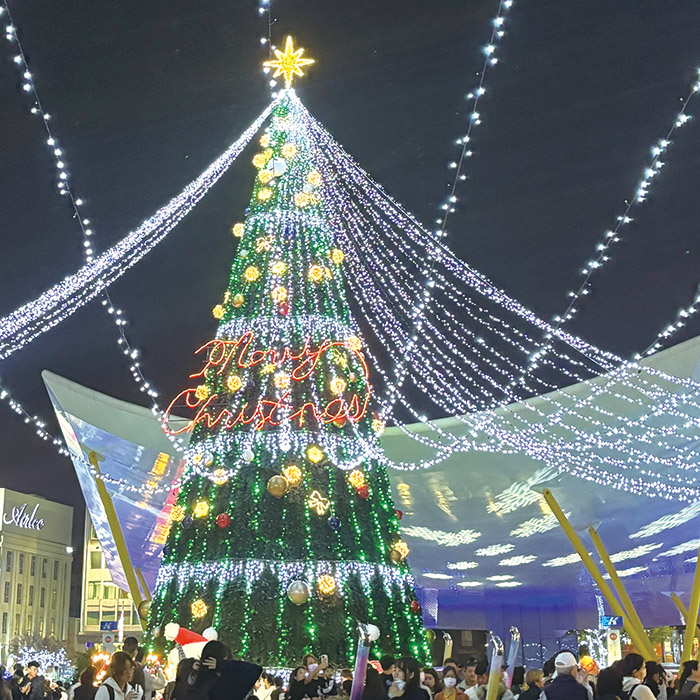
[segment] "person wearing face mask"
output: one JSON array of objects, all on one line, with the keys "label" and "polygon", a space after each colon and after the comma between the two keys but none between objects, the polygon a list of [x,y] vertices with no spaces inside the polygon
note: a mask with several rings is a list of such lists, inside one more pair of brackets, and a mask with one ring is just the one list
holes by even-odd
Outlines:
[{"label": "person wearing face mask", "polygon": [[320,663],[313,654],[306,654],[302,659],[302,665],[306,667],[307,673],[304,681],[306,694],[310,698],[314,698],[319,696],[319,687],[322,682],[323,671],[328,667],[328,659],[326,655],[321,655]]},{"label": "person wearing face mask", "polygon": [[429,700],[428,692],[421,687],[420,682],[420,667],[417,661],[410,657],[403,657],[396,661],[393,674],[394,680],[388,690],[388,698],[402,698],[405,700]]},{"label": "person wearing face mask", "polygon": [[457,672],[451,666],[444,669],[442,682],[445,688],[435,696],[435,700],[467,700],[467,697],[465,693],[457,688],[458,680]]}]

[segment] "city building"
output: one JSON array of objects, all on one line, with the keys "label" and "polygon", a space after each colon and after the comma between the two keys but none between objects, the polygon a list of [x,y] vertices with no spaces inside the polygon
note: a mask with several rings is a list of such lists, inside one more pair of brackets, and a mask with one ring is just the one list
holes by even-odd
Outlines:
[{"label": "city building", "polygon": [[142,631],[138,616],[131,597],[127,592],[119,588],[113,583],[109,570],[106,565],[102,549],[91,522],[89,514],[86,514],[82,587],[82,599],[78,643],[92,642],[96,643],[102,641],[101,623],[119,622],[123,612],[124,620],[123,632],[125,636],[140,636]]},{"label": "city building", "polygon": [[0,488],[0,661],[6,664],[13,640],[28,636],[66,640],[68,633],[70,585],[72,557],[71,536],[73,516],[73,508],[36,496]]}]

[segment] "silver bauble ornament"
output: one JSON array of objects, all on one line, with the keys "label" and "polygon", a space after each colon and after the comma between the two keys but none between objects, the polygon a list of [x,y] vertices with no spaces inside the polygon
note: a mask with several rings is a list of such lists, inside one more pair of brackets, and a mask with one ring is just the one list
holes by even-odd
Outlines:
[{"label": "silver bauble ornament", "polygon": [[306,603],[311,596],[311,588],[305,581],[299,580],[295,580],[290,583],[286,592],[290,601],[296,605],[302,605]]}]

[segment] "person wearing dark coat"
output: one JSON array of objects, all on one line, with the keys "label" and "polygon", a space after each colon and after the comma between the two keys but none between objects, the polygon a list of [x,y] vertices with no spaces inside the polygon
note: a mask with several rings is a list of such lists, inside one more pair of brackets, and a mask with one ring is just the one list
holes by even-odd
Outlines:
[{"label": "person wearing dark coat", "polygon": [[252,663],[230,659],[227,647],[221,642],[217,640],[207,642],[203,649],[194,682],[185,694],[185,700],[244,700],[252,689],[263,670],[261,666]]},{"label": "person wearing dark coat", "polygon": [[80,676],[80,684],[75,688],[73,696],[74,700],[94,700],[97,691],[97,687],[94,684],[96,673],[95,667],[87,667]]},{"label": "person wearing dark coat", "polygon": [[536,669],[529,669],[525,676],[525,685],[528,687],[518,696],[518,700],[539,700],[544,686],[544,674],[542,670]]},{"label": "person wearing dark coat", "polygon": [[44,678],[38,674],[39,668],[39,663],[35,661],[30,661],[27,667],[27,673],[19,684],[22,700],[42,700],[46,697],[45,684]]},{"label": "person wearing dark coat", "polygon": [[576,659],[571,652],[562,652],[555,658],[555,664],[556,674],[552,681],[544,689],[544,694],[547,700],[589,700],[589,696],[585,687],[579,683],[576,677],[578,666]]}]

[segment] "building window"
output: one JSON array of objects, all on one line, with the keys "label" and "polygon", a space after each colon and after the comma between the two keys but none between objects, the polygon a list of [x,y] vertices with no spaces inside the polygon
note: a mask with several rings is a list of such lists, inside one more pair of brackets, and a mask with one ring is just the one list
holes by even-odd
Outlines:
[{"label": "building window", "polygon": [[41,576],[43,579],[47,578],[47,574],[48,560],[44,558],[42,561]]},{"label": "building window", "polygon": [[30,574],[31,576],[35,576],[36,572],[36,556],[32,556],[31,559],[30,570]]},{"label": "building window", "polygon": [[102,613],[102,620],[107,621],[116,621],[116,611],[113,609],[105,609],[103,606]]},{"label": "building window", "polygon": [[21,616],[18,612],[15,617],[15,625],[14,632],[15,636],[20,634],[21,620]]},{"label": "building window", "polygon": [[22,604],[22,599],[23,587],[21,583],[17,583],[16,594],[16,602],[17,606]]},{"label": "building window", "polygon": [[6,570],[8,573],[11,572],[12,568],[13,558],[13,552],[11,551],[7,551],[6,558]]},{"label": "building window", "polygon": [[29,594],[28,605],[33,607],[34,603],[34,586],[30,584],[29,589]]},{"label": "building window", "polygon": [[20,552],[19,557],[19,573],[20,575],[24,573],[24,564],[25,554]]},{"label": "building window", "polygon": [[2,634],[5,635],[8,633],[8,621],[9,615],[6,611],[2,615]]},{"label": "building window", "polygon": [[11,595],[11,583],[9,582],[5,582],[4,589],[4,598],[3,598],[5,603],[10,603]]},{"label": "building window", "polygon": [[51,606],[55,611],[57,600],[57,591],[58,590],[54,589],[51,592]]},{"label": "building window", "polygon": [[51,624],[51,629],[50,636],[55,637],[56,633],[56,624],[55,619],[52,619]]},{"label": "building window", "polygon": [[89,582],[87,585],[87,600],[99,600],[100,596],[100,591],[101,585],[97,582]]},{"label": "building window", "polygon": [[102,551],[90,551],[90,569],[102,569]]},{"label": "building window", "polygon": [[42,587],[40,593],[40,607],[43,608],[45,607],[45,603],[46,589]]},{"label": "building window", "polygon": [[86,624],[95,626],[99,625],[100,621],[100,615],[99,611],[88,611],[86,617]]},{"label": "building window", "polygon": [[110,600],[115,600],[117,597],[117,587],[112,584],[104,584],[103,589],[103,599]]},{"label": "building window", "polygon": [[53,579],[54,581],[58,580],[58,576],[59,564],[58,560],[54,560],[53,571]]}]

